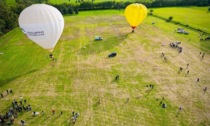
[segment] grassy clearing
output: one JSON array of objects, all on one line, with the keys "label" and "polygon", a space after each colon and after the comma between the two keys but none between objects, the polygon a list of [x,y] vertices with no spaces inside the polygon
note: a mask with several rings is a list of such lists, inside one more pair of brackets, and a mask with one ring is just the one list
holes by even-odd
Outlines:
[{"label": "grassy clearing", "polygon": [[[13,99],[19,100],[20,95],[30,103],[34,111],[39,111],[44,110],[47,115],[41,116],[33,117],[31,112],[20,113],[14,123],[18,125],[21,119],[25,120],[27,125],[34,126],[41,126],[45,125],[56,126],[71,125],[71,111],[79,112],[80,116],[77,121],[76,125],[82,126],[87,125],[159,125],[210,125],[209,119],[210,107],[208,106],[210,102],[208,98],[210,94],[208,90],[204,95],[202,89],[206,86],[209,88],[210,45],[209,41],[205,42],[199,42],[198,32],[190,31],[190,35],[180,35],[173,32],[179,26],[148,16],[142,25],[137,28],[135,33],[131,34],[131,29],[126,21],[122,11],[110,10],[106,11],[90,11],[82,12],[78,15],[70,16],[65,16],[65,29],[53,53],[57,59],[54,63],[47,58],[48,52],[39,47],[24,36],[19,28],[16,29],[7,34],[0,39],[0,52],[4,53],[0,58],[0,93],[9,88],[13,88],[14,94],[11,94],[0,100],[0,112],[5,113],[10,106]],[[177,40],[182,41],[183,53],[179,54],[176,50],[169,48],[168,44]],[[181,73],[177,74],[179,67],[185,67],[187,63],[190,63],[189,69],[190,73],[188,77],[185,77],[186,69]],[[116,51],[119,54],[114,58],[107,58],[108,53]],[[167,105],[166,109],[161,108],[160,102],[164,95],[164,101]],[[199,51],[206,52],[205,60],[200,60]],[[95,35],[99,35],[103,37],[103,41],[93,41]],[[164,62],[160,56],[163,51],[166,55],[168,62]],[[176,117],[179,105],[184,106],[184,110]],[[117,74],[121,75],[119,81],[113,81]],[[148,85],[154,84],[154,90],[149,91]],[[56,114],[52,115],[51,111],[54,107]],[[58,115],[62,109],[64,115]],[[154,25],[150,25],[154,21],[158,22]],[[195,82],[199,76],[200,82]]]},{"label": "grassy clearing", "polygon": [[180,22],[187,25],[192,26],[196,28],[198,28],[202,30],[210,33],[210,27],[209,23],[210,17],[210,13],[208,12],[208,8],[210,7],[167,7],[165,8],[156,8],[152,9],[155,11],[153,13],[160,16],[167,18],[171,16],[173,16],[173,20],[176,21]]}]

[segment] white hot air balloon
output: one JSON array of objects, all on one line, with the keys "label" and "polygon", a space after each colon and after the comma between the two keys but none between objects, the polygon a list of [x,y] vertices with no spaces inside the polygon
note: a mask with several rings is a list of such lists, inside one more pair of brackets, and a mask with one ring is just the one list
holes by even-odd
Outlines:
[{"label": "white hot air balloon", "polygon": [[30,39],[43,48],[48,50],[51,51],[52,51],[60,37],[63,31],[64,25],[64,20],[62,15],[59,10],[56,9],[56,8],[49,5],[43,4],[34,4],[24,9],[21,13],[18,20],[19,24],[19,25],[22,30],[27,36]]}]

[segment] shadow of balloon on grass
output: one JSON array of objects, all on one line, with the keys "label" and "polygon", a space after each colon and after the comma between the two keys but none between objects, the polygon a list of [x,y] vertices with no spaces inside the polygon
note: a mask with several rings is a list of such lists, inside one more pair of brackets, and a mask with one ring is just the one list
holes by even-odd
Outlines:
[{"label": "shadow of balloon on grass", "polygon": [[121,42],[122,44],[122,41],[126,39],[129,34],[125,34],[115,37],[113,37],[99,41],[94,41],[84,47],[79,50],[79,54],[84,55],[97,54],[107,50],[109,50],[115,47],[116,46],[118,46]]}]

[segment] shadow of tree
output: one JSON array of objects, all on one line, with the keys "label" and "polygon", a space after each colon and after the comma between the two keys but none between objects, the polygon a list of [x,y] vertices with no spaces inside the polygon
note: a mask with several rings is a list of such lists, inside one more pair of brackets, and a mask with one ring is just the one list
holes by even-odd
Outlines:
[{"label": "shadow of tree", "polygon": [[38,69],[34,69],[36,70],[32,70],[27,72],[23,74],[18,75],[10,78],[4,79],[0,79],[0,87],[1,87],[5,84],[7,84],[12,81],[13,81],[18,78],[22,76],[24,76],[28,74],[32,73],[36,71],[38,71]]},{"label": "shadow of tree", "polygon": [[200,44],[200,50],[207,52],[209,52],[210,46],[210,40],[205,40],[207,41],[201,41]]}]

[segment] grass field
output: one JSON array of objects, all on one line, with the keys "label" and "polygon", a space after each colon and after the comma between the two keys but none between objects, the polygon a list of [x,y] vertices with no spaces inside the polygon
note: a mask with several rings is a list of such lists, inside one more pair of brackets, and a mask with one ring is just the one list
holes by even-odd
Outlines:
[{"label": "grass field", "polygon": [[164,8],[156,8],[152,9],[154,10],[153,14],[154,14],[167,18],[171,16],[173,16],[173,20],[178,21],[184,24],[186,24],[193,27],[198,28],[209,33],[210,33],[210,27],[209,23],[210,19],[210,12],[208,12],[208,8],[210,7],[168,7]]},{"label": "grass field", "polygon": [[[199,41],[199,33],[191,30],[189,35],[184,35],[173,33],[179,26],[148,16],[144,22],[136,29],[135,33],[131,33],[131,29],[123,15],[123,11],[108,10],[102,11],[92,11],[80,12],[79,15],[65,16],[65,28],[63,33],[53,52],[57,61],[51,61],[48,57],[49,53],[32,42],[25,37],[19,28],[17,28],[0,38],[0,92],[5,92],[6,89],[13,89],[14,94],[10,94],[0,99],[0,113],[4,113],[11,107],[11,103],[14,99],[19,100],[20,95],[27,100],[27,104],[31,105],[33,111],[45,111],[45,115],[32,116],[32,112],[23,112],[18,114],[18,118],[15,121],[15,125],[19,125],[21,119],[26,120],[26,125],[33,126],[67,126],[72,125],[71,114],[72,111],[79,112],[80,114],[75,125],[80,126],[137,126],[141,125],[150,126],[169,126],[188,125],[197,126],[210,125],[209,87],[210,61],[210,41],[202,42]],[[183,53],[179,54],[176,50],[169,47],[168,44],[175,41],[182,41]],[[164,97],[163,102],[167,104],[167,108],[163,109],[160,105],[161,98]],[[94,41],[95,35],[99,35],[103,37],[103,41]],[[118,52],[117,56],[113,58],[106,58],[112,52]],[[160,55],[164,52],[168,60],[166,63]],[[205,57],[202,61],[199,52],[206,53]],[[151,92],[147,86],[151,84],[155,86]],[[180,105],[184,108],[176,117]],[[121,79],[114,81],[115,76],[119,74]],[[184,69],[179,75],[178,73],[179,67],[183,67]],[[203,87],[208,87],[207,93],[203,93]],[[186,70],[190,70],[190,74],[185,78]],[[52,108],[57,112],[52,116]],[[196,82],[196,78],[200,78],[200,82]],[[185,68],[188,62],[190,68]],[[150,24],[154,21],[156,21],[155,25]],[[64,112],[60,116],[60,111]]]}]

